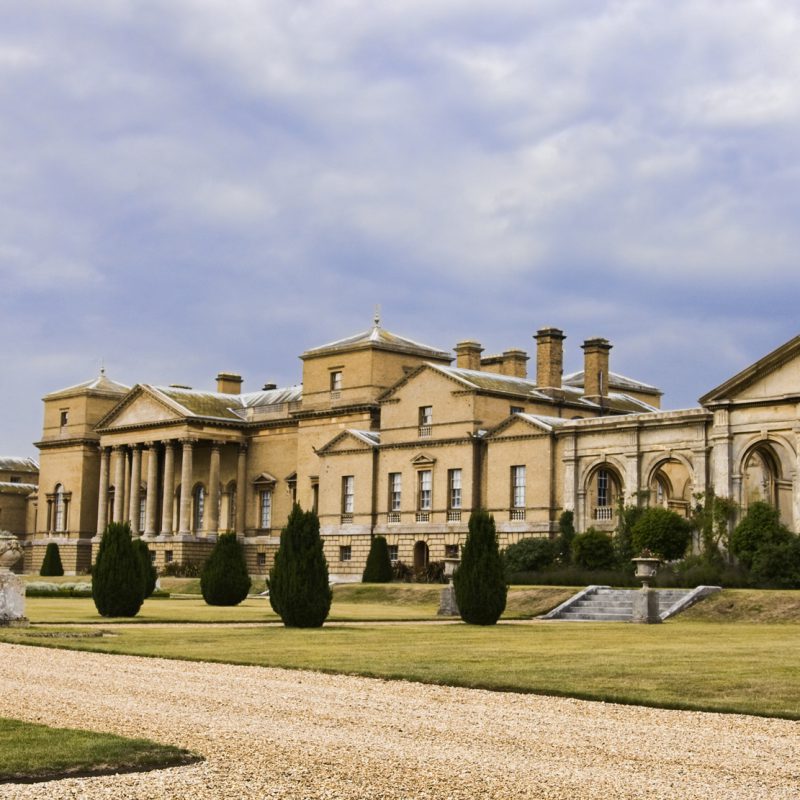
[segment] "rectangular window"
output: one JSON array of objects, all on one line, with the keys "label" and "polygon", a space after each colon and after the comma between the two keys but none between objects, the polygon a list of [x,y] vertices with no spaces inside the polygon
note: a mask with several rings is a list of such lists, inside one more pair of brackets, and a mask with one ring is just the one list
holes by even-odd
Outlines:
[{"label": "rectangular window", "polygon": [[9,482],[12,483],[21,483],[21,477],[12,475],[11,477],[10,475]]},{"label": "rectangular window", "polygon": [[268,490],[262,490],[259,494],[259,527],[262,529],[269,529],[271,526],[271,506],[272,492]]},{"label": "rectangular window", "polygon": [[432,470],[421,470],[418,474],[418,510],[423,511],[428,511],[431,509],[432,497]]},{"label": "rectangular window", "polygon": [[511,473],[512,495],[512,508],[525,508],[526,502],[525,496],[526,482],[526,466],[511,466]]},{"label": "rectangular window", "polygon": [[389,510],[393,512],[399,512],[401,508],[402,478],[401,473],[389,473]]},{"label": "rectangular window", "polygon": [[140,532],[145,530],[146,518],[146,494],[142,493],[140,496],[138,514],[138,529]]},{"label": "rectangular window", "polygon": [[428,437],[431,435],[432,427],[432,406],[423,406],[419,408],[419,430],[418,432],[420,437]]},{"label": "rectangular window", "polygon": [[257,565],[260,569],[266,567],[266,553],[262,552],[258,552],[256,556],[257,560]]},{"label": "rectangular window", "polygon": [[152,565],[155,565],[156,561],[156,552],[152,550],[149,551],[150,560]]},{"label": "rectangular window", "polygon": [[462,505],[462,469],[452,469],[448,471],[448,488],[449,486],[448,496],[449,508],[455,510],[461,509]]},{"label": "rectangular window", "polygon": [[513,406],[513,404],[510,408],[510,413],[511,415],[520,413],[524,413],[524,408],[519,406]]},{"label": "rectangular window", "polygon": [[597,506],[601,506],[604,507],[609,505],[609,489],[608,472],[604,469],[600,469],[597,474]]},{"label": "rectangular window", "polygon": [[166,550],[165,553],[165,563],[169,563],[173,561],[173,551],[171,550]]},{"label": "rectangular window", "polygon": [[459,557],[459,544],[452,544],[450,545],[445,545],[445,557],[454,559]]},{"label": "rectangular window", "polygon": [[68,424],[68,410],[60,410],[60,426],[63,427]]},{"label": "rectangular window", "polygon": [[342,479],[342,514],[354,514],[354,476],[344,476]]},{"label": "rectangular window", "polygon": [[389,556],[392,563],[398,561],[398,545],[388,545]]},{"label": "rectangular window", "polygon": [[330,374],[330,389],[331,393],[337,395],[341,392],[342,386],[342,371],[332,371]]},{"label": "rectangular window", "polygon": [[339,546],[339,560],[342,562],[347,562],[351,561],[352,553],[350,545]]}]

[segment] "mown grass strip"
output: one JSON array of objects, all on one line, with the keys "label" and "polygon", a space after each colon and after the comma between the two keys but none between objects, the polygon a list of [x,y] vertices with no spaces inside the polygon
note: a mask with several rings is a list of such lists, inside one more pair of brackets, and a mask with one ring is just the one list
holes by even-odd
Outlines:
[{"label": "mown grass strip", "polygon": [[144,771],[192,763],[201,759],[188,751],[142,739],[131,739],[114,735],[74,729],[57,728],[0,717],[0,783],[29,783],[72,777]]},{"label": "mown grass strip", "polygon": [[98,630],[90,627],[82,638],[74,627],[61,639],[58,629],[6,631],[0,638],[13,642],[103,652],[322,671],[505,691],[517,691],[659,707],[740,713],[800,719],[800,624],[755,625],[672,621],[659,626],[639,626],[615,623],[556,623],[506,624],[485,628],[461,624],[439,625],[421,624],[369,625],[328,624],[317,630],[292,630],[277,626],[236,628],[229,626],[116,627],[106,636],[91,635]]}]

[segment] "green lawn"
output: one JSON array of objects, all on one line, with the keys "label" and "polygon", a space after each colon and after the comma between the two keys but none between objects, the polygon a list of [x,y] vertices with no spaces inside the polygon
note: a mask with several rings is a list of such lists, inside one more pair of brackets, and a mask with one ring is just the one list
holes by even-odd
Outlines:
[{"label": "green lawn", "polygon": [[[200,596],[187,594],[163,599],[148,599],[135,618],[112,620],[100,617],[91,598],[26,598],[26,614],[32,623],[47,624],[77,623],[88,624],[104,624],[110,621],[141,623],[217,623],[276,622],[280,620],[272,610],[267,597],[251,597],[236,607],[215,607],[206,605]],[[401,584],[381,585],[349,584],[333,587],[334,598],[330,616],[330,621],[419,621],[436,619],[442,585]],[[542,614],[573,594],[574,590],[555,587],[520,587],[510,590],[506,618],[523,619]],[[180,591],[180,587],[173,586],[169,591]]]},{"label": "green lawn", "polygon": [[763,625],[672,621],[655,627],[607,623],[511,623],[485,628],[462,624],[434,625],[427,624],[375,625],[328,624],[317,630],[294,630],[276,626],[243,627],[187,625],[163,627],[117,627],[103,632],[96,628],[6,630],[0,638],[7,641],[105,652],[307,669],[482,688],[540,693],[665,707],[725,711],[800,719],[800,624]]},{"label": "green lawn", "polygon": [[152,769],[189,763],[198,759],[187,751],[142,739],[132,739],[81,730],[54,728],[41,725],[0,718],[0,783],[39,781],[76,775],[105,774]]}]

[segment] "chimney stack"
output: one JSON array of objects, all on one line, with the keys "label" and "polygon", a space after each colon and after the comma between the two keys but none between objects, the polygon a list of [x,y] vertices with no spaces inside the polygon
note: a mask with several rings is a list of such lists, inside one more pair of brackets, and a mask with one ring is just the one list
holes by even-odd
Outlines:
[{"label": "chimney stack", "polygon": [[243,381],[240,375],[233,373],[221,372],[216,376],[217,384],[217,392],[227,394],[240,394]]},{"label": "chimney stack", "polygon": [[513,348],[503,352],[501,372],[502,374],[523,379],[527,378],[527,362],[529,358],[526,352],[521,349]]},{"label": "chimney stack", "polygon": [[537,369],[536,382],[538,388],[548,388],[561,389],[562,385],[563,361],[563,341],[566,337],[560,329],[552,327],[546,327],[538,330],[534,337],[537,342]]},{"label": "chimney stack", "polygon": [[457,368],[480,371],[481,365],[481,355],[483,349],[479,342],[472,340],[466,340],[458,343],[454,349],[457,356]]},{"label": "chimney stack", "polygon": [[608,394],[609,370],[609,353],[612,347],[608,340],[603,338],[586,339],[582,347],[584,354],[584,396],[602,404],[603,400]]}]

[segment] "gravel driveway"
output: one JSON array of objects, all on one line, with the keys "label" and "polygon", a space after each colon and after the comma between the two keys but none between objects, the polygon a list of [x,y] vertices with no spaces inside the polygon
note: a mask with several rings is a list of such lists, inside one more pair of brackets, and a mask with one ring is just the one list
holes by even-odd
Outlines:
[{"label": "gravel driveway", "polygon": [[0,715],[55,725],[79,727],[153,739],[191,749],[207,758],[203,763],[150,773],[65,780],[41,785],[0,785],[3,800],[22,798],[175,798],[471,798],[643,798],[786,799],[800,797],[800,723],[742,716],[659,710],[508,693],[500,693],[274,669],[208,664],[0,645]]}]

